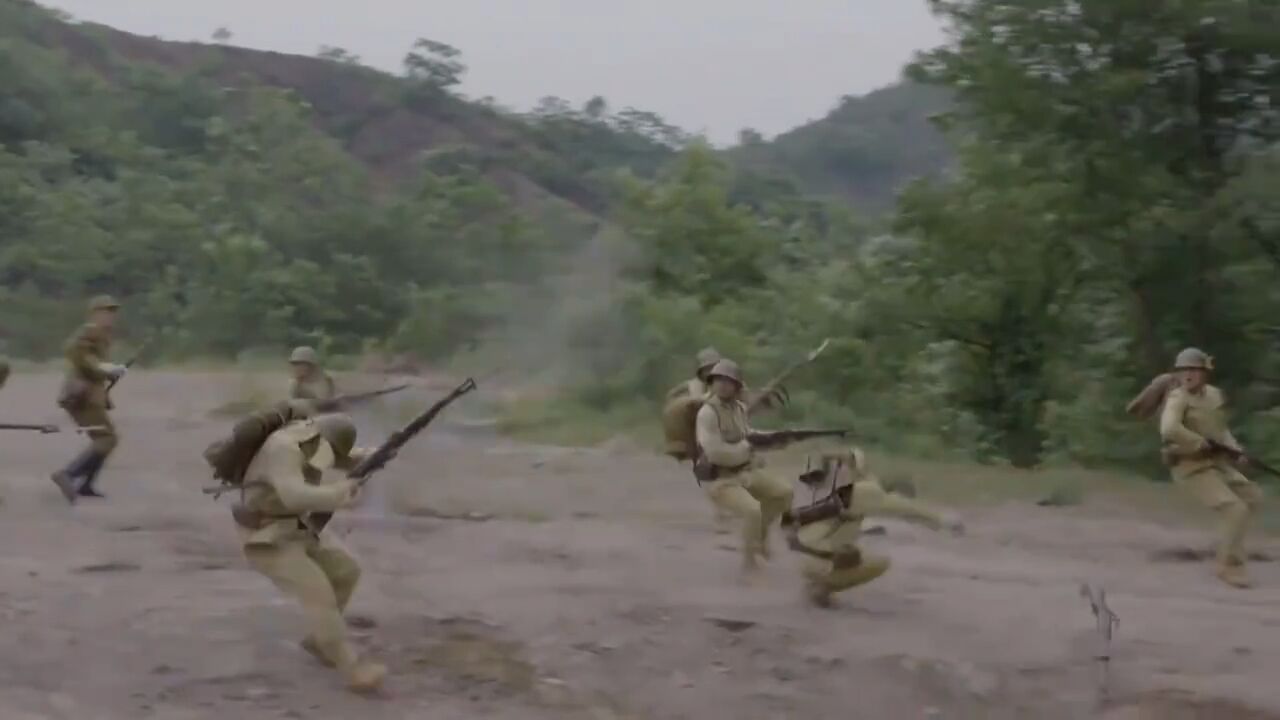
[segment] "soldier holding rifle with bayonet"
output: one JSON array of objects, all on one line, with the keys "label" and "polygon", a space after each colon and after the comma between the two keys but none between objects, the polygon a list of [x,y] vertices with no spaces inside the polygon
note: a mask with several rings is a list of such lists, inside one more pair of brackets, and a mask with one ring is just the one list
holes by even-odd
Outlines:
[{"label": "soldier holding rifle with bayonet", "polygon": [[771,554],[768,540],[770,528],[791,505],[793,491],[789,482],[766,471],[760,452],[778,449],[795,442],[812,438],[845,435],[845,430],[789,430],[766,432],[753,429],[748,420],[748,407],[742,398],[745,384],[737,364],[731,360],[721,360],[709,371],[710,392],[695,416],[695,431],[697,450],[694,465],[695,477],[713,503],[738,518],[741,525],[741,554],[744,579],[750,579],[758,572],[760,559],[768,559]]}]

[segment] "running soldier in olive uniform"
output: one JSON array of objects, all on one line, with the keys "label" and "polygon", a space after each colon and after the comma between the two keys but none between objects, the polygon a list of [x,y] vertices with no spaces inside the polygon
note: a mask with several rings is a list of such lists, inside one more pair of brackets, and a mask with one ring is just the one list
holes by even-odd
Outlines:
[{"label": "running soldier in olive uniform", "polygon": [[291,423],[270,434],[245,471],[243,501],[232,510],[247,560],[253,569],[270,579],[279,589],[299,602],[305,613],[309,632],[300,645],[323,664],[338,669],[352,691],[367,692],[378,689],[387,671],[383,665],[359,659],[347,641],[343,615],[359,580],[361,570],[355,559],[331,534],[315,534],[306,521],[309,513],[332,512],[358,503],[358,486],[349,479],[321,483],[323,471],[330,468],[346,469],[358,463],[368,452],[355,448],[356,428],[347,416],[331,414]]},{"label": "running soldier in olive uniform", "polygon": [[[831,502],[825,516],[815,520],[806,517],[805,509],[788,512],[781,523],[789,532],[788,543],[792,549],[807,556],[802,567],[807,598],[817,606],[828,607],[834,594],[871,581],[886,573],[891,564],[889,558],[864,552],[858,546],[864,518],[868,516],[892,517],[919,524],[934,530],[948,529],[955,535],[963,534],[964,528],[960,521],[944,519],[942,515],[908,498],[885,491],[878,478],[867,470],[864,454],[859,448],[852,448],[848,453],[823,456],[822,467],[802,477],[802,481],[811,488],[814,494]],[[847,475],[848,485],[840,482]]]},{"label": "running soldier in olive uniform", "polygon": [[721,360],[708,373],[712,391],[696,415],[696,436],[701,462],[712,475],[700,479],[700,484],[715,505],[741,521],[741,541],[742,567],[745,577],[759,569],[758,560],[770,558],[769,530],[791,503],[793,491],[790,483],[765,471],[763,461],[750,441],[754,432],[749,424],[746,404],[741,400],[744,384],[737,364],[729,360]]},{"label": "running soldier in olive uniform", "polygon": [[113,332],[120,305],[109,296],[99,296],[90,301],[89,320],[65,344],[65,354],[69,367],[57,402],[81,428],[89,428],[90,445],[62,469],[50,476],[69,503],[74,503],[79,497],[102,497],[95,487],[96,480],[107,460],[118,444],[118,436],[108,413],[112,406],[107,391],[107,383],[119,380],[128,371],[125,366],[108,362]]},{"label": "running soldier in olive uniform", "polygon": [[291,366],[292,376],[289,389],[289,398],[307,400],[331,400],[336,394],[336,386],[331,376],[320,367],[317,352],[312,348],[303,346],[295,349],[292,353],[289,360]]},{"label": "running soldier in olive uniform", "polygon": [[1213,447],[1211,443],[1218,443],[1243,455],[1243,449],[1227,427],[1224,396],[1220,389],[1207,383],[1213,367],[1212,358],[1198,348],[1188,348],[1179,353],[1175,361],[1175,384],[1165,397],[1160,419],[1160,432],[1163,443],[1162,454],[1176,484],[1218,515],[1221,523],[1221,532],[1216,553],[1216,575],[1223,582],[1238,588],[1251,587],[1245,568],[1245,540],[1249,524],[1262,499],[1261,489],[1238,471],[1231,456]]}]

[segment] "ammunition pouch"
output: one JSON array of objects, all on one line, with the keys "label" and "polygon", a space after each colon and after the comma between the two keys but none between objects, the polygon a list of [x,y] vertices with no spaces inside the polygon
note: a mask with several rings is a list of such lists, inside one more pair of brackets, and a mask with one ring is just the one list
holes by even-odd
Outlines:
[{"label": "ammunition pouch", "polygon": [[693,468],[694,477],[700,484],[738,475],[751,467],[752,463],[748,462],[736,467],[715,466],[705,456],[701,456],[694,461]]},{"label": "ammunition pouch", "polygon": [[850,506],[852,499],[852,484],[841,487],[822,499],[808,505],[793,509],[784,512],[781,518],[781,526],[799,528],[820,521],[839,516]]}]

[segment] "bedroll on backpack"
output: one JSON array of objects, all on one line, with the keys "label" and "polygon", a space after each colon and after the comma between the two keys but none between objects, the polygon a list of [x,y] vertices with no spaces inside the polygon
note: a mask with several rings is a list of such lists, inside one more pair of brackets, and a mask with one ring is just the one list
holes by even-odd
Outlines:
[{"label": "bedroll on backpack", "polygon": [[252,459],[261,448],[269,435],[290,422],[307,417],[309,413],[300,404],[282,403],[273,408],[257,411],[237,421],[228,437],[212,442],[202,455],[213,469],[214,478],[226,485],[239,486]]},{"label": "bedroll on backpack", "polygon": [[663,409],[663,424],[666,454],[680,461],[692,459],[696,451],[696,416],[704,401],[701,397],[684,396],[668,402]]},{"label": "bedroll on backpack", "polygon": [[1137,419],[1146,420],[1154,416],[1161,408],[1167,395],[1177,384],[1177,377],[1170,373],[1160,375],[1155,378],[1136,396],[1129,403],[1126,407],[1126,412]]}]

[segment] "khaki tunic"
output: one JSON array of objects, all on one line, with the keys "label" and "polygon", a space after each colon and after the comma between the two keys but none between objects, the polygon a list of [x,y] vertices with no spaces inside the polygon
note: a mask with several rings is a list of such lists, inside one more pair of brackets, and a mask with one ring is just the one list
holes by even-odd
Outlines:
[{"label": "khaki tunic", "polygon": [[336,394],[336,385],[329,373],[318,370],[300,381],[296,379],[290,381],[289,394],[289,399],[320,400],[331,400]]},{"label": "khaki tunic", "polygon": [[64,398],[74,398],[66,410],[79,427],[96,427],[88,434],[96,451],[104,455],[109,454],[118,444],[118,435],[107,411],[112,408],[106,388],[110,378],[103,368],[103,364],[108,362],[111,340],[108,331],[90,323],[81,327],[64,345],[64,353],[68,366],[61,393]]}]

